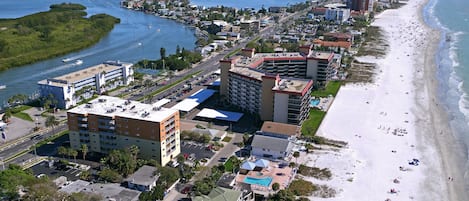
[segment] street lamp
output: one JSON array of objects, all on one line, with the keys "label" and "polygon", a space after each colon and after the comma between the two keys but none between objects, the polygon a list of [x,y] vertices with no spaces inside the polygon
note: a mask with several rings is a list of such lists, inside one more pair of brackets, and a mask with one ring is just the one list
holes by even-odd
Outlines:
[{"label": "street lamp", "polygon": [[1,158],[0,156],[0,160],[2,164],[2,171],[5,170],[5,164],[2,156]]}]

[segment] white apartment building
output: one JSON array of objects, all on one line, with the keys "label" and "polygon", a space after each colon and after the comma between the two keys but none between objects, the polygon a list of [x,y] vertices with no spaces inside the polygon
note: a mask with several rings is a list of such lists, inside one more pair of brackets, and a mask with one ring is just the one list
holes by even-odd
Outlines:
[{"label": "white apartment building", "polygon": [[109,61],[101,64],[57,77],[43,80],[38,82],[41,97],[46,97],[52,94],[57,102],[57,108],[67,109],[75,105],[82,100],[87,99],[93,96],[93,94],[101,94],[116,87],[130,84],[134,79],[133,75],[134,71],[131,63],[125,63],[117,61]]},{"label": "white apartment building", "polygon": [[344,4],[329,4],[325,6],[327,8],[325,14],[325,19],[330,21],[334,21],[339,24],[344,22],[348,20],[350,17],[350,9]]}]

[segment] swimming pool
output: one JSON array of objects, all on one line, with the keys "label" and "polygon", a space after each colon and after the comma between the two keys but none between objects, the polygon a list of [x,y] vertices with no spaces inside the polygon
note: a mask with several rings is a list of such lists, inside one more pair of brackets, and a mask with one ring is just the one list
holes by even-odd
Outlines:
[{"label": "swimming pool", "polygon": [[310,103],[311,106],[318,106],[320,102],[320,100],[318,99],[313,99],[315,100],[311,100]]},{"label": "swimming pool", "polygon": [[269,187],[273,179],[272,177],[257,178],[249,177],[245,177],[244,181],[243,182],[245,183],[259,185],[267,187]]}]

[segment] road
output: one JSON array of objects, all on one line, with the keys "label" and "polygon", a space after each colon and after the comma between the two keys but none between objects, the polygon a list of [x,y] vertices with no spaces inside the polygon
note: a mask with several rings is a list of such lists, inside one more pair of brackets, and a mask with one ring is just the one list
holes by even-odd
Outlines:
[{"label": "road", "polygon": [[[66,124],[62,124],[52,129],[48,129],[43,132],[38,134],[42,136],[41,140],[37,139],[37,140],[32,139],[28,136],[24,137],[24,139],[21,139],[16,145],[12,146],[10,146],[0,151],[0,161],[6,160],[24,151],[25,150],[29,150],[32,146],[45,139],[55,134],[59,133],[68,129],[68,127]],[[37,156],[33,154],[28,153],[28,154],[23,155],[13,159],[5,163],[7,165],[12,163],[16,164],[20,164],[25,161],[32,159]]]}]

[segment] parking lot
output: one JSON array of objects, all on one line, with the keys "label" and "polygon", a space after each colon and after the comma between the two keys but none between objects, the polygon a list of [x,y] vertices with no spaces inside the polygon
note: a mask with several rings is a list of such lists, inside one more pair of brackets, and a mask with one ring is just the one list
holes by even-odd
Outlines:
[{"label": "parking lot", "polygon": [[208,158],[209,159],[215,154],[213,151],[209,150],[207,150],[207,146],[201,144],[184,141],[181,141],[181,153],[191,155],[189,154],[194,154],[196,160],[200,160],[204,158]]},{"label": "parking lot", "polygon": [[58,177],[63,176],[67,177],[67,179],[73,181],[79,179],[79,175],[81,171],[77,169],[65,167],[61,168],[55,166],[49,167],[49,163],[48,161],[44,161],[30,168],[35,176],[42,174],[49,176],[48,177],[53,179]]}]

